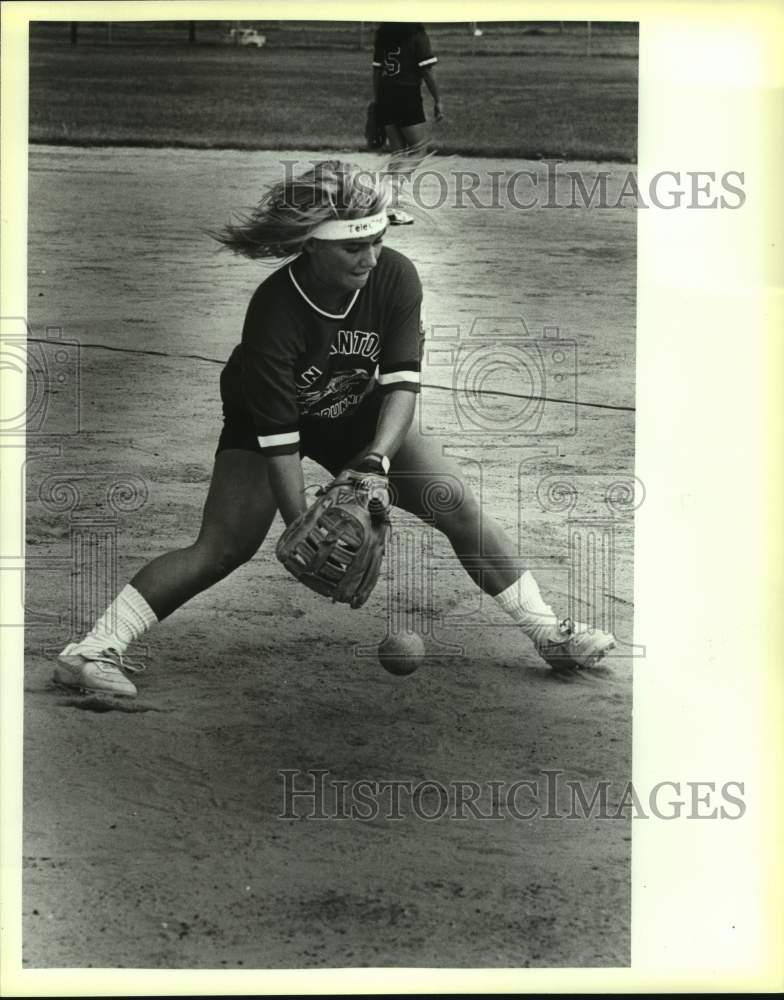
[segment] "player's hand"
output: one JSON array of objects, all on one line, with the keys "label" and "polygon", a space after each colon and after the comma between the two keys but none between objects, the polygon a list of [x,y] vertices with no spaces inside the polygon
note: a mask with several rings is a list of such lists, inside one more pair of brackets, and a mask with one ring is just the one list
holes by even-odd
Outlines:
[{"label": "player's hand", "polygon": [[435,121],[439,122],[443,120],[445,116],[443,106],[441,102],[434,102],[434,111]]}]

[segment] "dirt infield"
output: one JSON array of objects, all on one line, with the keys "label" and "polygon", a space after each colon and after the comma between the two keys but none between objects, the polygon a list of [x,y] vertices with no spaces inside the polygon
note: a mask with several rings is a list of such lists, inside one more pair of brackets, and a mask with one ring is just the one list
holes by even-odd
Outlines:
[{"label": "dirt infield", "polygon": [[[267,271],[218,253],[204,231],[217,228],[283,168],[273,153],[33,147],[30,156],[29,318],[38,353],[67,374],[55,405],[42,414],[28,447],[24,950],[27,967],[265,968],[618,966],[630,963],[630,823],[617,808],[631,771],[632,518],[627,488],[634,466],[635,210],[455,207],[449,200],[410,227],[390,230],[388,243],[413,258],[423,279],[429,337],[420,420],[442,434],[489,509],[517,536],[549,600],[563,608],[577,585],[593,586],[621,644],[606,671],[562,677],[549,670],[496,608],[482,602],[441,538],[399,516],[401,552],[362,611],[334,606],[287,580],[272,554],[280,522],[255,560],[155,628],[137,653],[147,664],[138,700],[123,711],[57,691],[50,685],[51,656],[148,558],[194,539],[221,420],[217,375],[237,339],[249,296]],[[444,350],[504,358],[510,329],[523,317],[529,359],[542,357],[543,336],[558,337],[572,377],[560,381],[547,369],[548,402],[535,429],[516,421],[524,404],[508,395],[488,396],[479,415],[463,411]],[[319,768],[332,781],[406,782],[425,790],[391,819],[386,808],[352,819],[302,817],[310,800],[285,801],[286,771],[305,789]],[[429,658],[410,678],[388,676],[370,654],[392,622],[408,616],[424,633]],[[573,804],[572,781],[590,798],[600,782],[609,782],[609,818],[566,818]],[[542,165],[451,158],[436,164],[439,171],[546,170]],[[460,782],[479,784],[483,817],[458,808],[452,794]],[[488,369],[486,386],[499,393],[526,389],[515,375]],[[589,181],[604,168],[617,192],[627,169],[573,164]],[[322,482],[326,473],[307,462],[306,482]],[[432,591],[419,583],[423,559],[432,577]],[[439,787],[449,791],[449,808],[439,814]],[[439,191],[435,173],[422,191]],[[525,780],[511,804],[507,790]]]}]

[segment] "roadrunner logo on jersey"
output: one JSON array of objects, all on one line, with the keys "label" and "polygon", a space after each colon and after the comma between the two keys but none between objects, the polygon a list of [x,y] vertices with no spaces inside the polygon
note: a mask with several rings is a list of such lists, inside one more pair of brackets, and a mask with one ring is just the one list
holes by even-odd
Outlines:
[{"label": "roadrunner logo on jersey", "polygon": [[331,365],[325,365],[326,372],[317,365],[311,365],[298,376],[296,387],[299,412],[331,418],[340,416],[358,404],[367,391],[369,383],[374,376],[381,353],[380,337],[377,333],[360,330],[344,330],[340,329],[329,349],[329,358],[354,358],[352,367],[330,372]]},{"label": "roadrunner logo on jersey", "polygon": [[357,405],[365,395],[371,374],[365,369],[355,369],[351,371],[339,372],[330,379],[326,386],[310,391],[298,387],[298,404],[301,412],[324,418],[336,418]]}]

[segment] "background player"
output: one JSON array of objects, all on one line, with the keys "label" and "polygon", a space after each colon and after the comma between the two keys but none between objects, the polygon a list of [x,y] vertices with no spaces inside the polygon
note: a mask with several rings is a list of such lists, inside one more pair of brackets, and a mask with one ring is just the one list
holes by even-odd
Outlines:
[{"label": "background player", "polygon": [[[429,522],[446,535],[468,574],[519,624],[549,664],[591,666],[614,645],[613,636],[555,616],[500,525],[481,510],[455,462],[445,459],[441,442],[420,434],[413,416],[420,384],[422,287],[415,267],[404,255],[383,246],[393,188],[388,175],[373,175],[350,164],[327,160],[301,176],[273,185],[249,217],[227,228],[218,238],[231,251],[256,260],[290,260],[259,285],[248,307],[241,340],[222,372],[220,384],[224,418],[200,532],[193,545],[166,553],[145,566],[120,593],[84,639],[67,647],[57,660],[54,680],[69,687],[133,697],[137,690],[124,671],[136,669],[122,658],[130,643],[197,594],[219,581],[253,556],[266,537],[277,510],[287,525],[306,507],[301,457],[309,456],[334,474],[347,467],[388,474],[397,505]],[[451,490],[454,503],[440,503],[436,512],[426,503],[434,488]]]},{"label": "background player", "polygon": [[[376,31],[373,58],[373,91],[376,107],[375,112],[377,124],[385,128],[390,147],[394,151],[405,149],[424,150],[428,136],[428,132],[421,91],[421,82],[425,83],[433,99],[435,120],[439,121],[445,116],[433,70],[438,60],[433,54],[429,38],[422,23],[382,23]],[[398,209],[389,212],[390,223],[396,225],[413,223],[413,217]]]}]

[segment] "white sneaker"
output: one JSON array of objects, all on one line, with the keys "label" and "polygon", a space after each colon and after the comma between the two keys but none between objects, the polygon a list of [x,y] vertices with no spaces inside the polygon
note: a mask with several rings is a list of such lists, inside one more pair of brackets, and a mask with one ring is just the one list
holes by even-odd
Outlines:
[{"label": "white sneaker", "polygon": [[554,625],[542,629],[542,633],[533,640],[538,653],[549,665],[556,669],[562,669],[568,667],[591,668],[597,665],[617,643],[613,635],[566,618]]},{"label": "white sneaker", "polygon": [[138,664],[124,663],[120,654],[115,649],[108,649],[99,653],[61,653],[58,657],[53,676],[54,681],[59,684],[87,692],[97,692],[108,693],[122,697],[134,697],[138,694],[136,687],[125,675],[122,671],[140,672],[145,668]]},{"label": "white sneaker", "polygon": [[395,209],[387,213],[388,221],[390,225],[410,225],[414,223],[414,218],[409,214],[399,209]]}]

